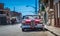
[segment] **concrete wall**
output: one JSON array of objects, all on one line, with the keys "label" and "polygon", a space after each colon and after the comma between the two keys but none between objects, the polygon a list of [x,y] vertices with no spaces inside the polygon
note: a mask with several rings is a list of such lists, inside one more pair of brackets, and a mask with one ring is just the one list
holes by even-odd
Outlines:
[{"label": "concrete wall", "polygon": [[60,27],[60,2],[58,2],[54,4],[55,6],[55,25],[56,27]]}]

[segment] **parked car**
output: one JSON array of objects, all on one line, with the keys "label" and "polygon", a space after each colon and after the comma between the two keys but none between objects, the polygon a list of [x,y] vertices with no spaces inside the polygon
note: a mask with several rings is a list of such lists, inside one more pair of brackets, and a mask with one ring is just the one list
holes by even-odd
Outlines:
[{"label": "parked car", "polygon": [[11,20],[11,24],[13,24],[17,23],[17,21],[15,17],[12,17]]},{"label": "parked car", "polygon": [[23,17],[21,28],[22,26],[22,31],[25,31],[29,29],[33,30],[34,28],[34,30],[39,29],[45,30],[43,29],[45,28],[43,22],[43,21],[39,15],[26,15],[25,17],[24,15],[24,19]]}]

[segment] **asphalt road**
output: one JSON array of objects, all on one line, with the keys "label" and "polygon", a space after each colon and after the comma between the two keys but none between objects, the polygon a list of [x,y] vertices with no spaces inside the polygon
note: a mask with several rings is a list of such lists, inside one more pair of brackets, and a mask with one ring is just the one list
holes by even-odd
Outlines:
[{"label": "asphalt road", "polygon": [[35,31],[23,32],[22,31],[20,25],[22,24],[18,24],[14,25],[10,25],[0,26],[0,36],[55,36],[48,31],[44,31],[46,32],[42,31]]}]

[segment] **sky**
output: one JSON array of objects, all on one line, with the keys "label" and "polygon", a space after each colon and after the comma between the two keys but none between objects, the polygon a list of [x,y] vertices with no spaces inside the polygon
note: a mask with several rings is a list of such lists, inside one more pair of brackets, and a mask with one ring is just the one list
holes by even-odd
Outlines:
[{"label": "sky", "polygon": [[[33,7],[35,7],[35,0],[0,0],[0,3],[4,3],[4,7],[6,7],[10,8],[11,12],[12,11],[14,10],[14,6],[15,7],[15,11],[23,13],[21,14],[23,15],[34,14],[35,9]],[[32,7],[26,7],[27,5],[32,6],[34,6]]]}]

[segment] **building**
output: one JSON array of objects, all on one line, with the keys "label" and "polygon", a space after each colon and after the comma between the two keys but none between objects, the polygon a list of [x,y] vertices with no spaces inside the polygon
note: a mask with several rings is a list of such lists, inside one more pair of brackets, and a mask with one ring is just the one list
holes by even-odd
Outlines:
[{"label": "building", "polygon": [[43,3],[45,7],[45,11],[46,11],[48,18],[47,16],[48,20],[48,24],[52,26],[54,26],[54,6],[53,8],[54,4],[53,6],[54,1],[52,0],[42,0],[42,4]]},{"label": "building", "polygon": [[0,9],[4,9],[4,3],[0,3]]},{"label": "building", "polygon": [[5,10],[4,13],[5,11],[7,22],[9,24],[11,24],[11,19],[10,21],[11,16],[10,13],[10,9],[8,8],[3,9]]},{"label": "building", "polygon": [[54,0],[54,6],[55,18],[55,24],[53,24],[57,27],[60,27],[60,0],[56,0],[58,1]]},{"label": "building", "polygon": [[4,3],[0,3],[0,23],[3,24],[9,24],[10,22],[10,9],[8,8],[4,8]]},{"label": "building", "polygon": [[42,0],[43,4],[44,2],[46,12],[48,15],[48,21],[51,26],[60,27],[60,0]]},{"label": "building", "polygon": [[5,13],[4,10],[4,3],[0,3],[0,25],[5,24],[7,24],[6,19],[6,14],[3,13]]}]

